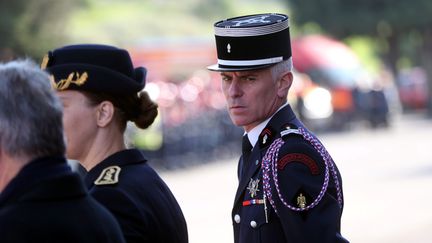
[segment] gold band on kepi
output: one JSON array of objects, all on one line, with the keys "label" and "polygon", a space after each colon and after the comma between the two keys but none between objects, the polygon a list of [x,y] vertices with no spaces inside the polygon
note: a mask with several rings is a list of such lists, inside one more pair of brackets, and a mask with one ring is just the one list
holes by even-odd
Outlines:
[{"label": "gold band on kepi", "polygon": [[208,67],[209,70],[216,71],[238,71],[264,68],[291,58],[291,51],[288,16],[281,14],[275,14],[262,14],[243,16],[220,21],[214,24],[218,63]]}]

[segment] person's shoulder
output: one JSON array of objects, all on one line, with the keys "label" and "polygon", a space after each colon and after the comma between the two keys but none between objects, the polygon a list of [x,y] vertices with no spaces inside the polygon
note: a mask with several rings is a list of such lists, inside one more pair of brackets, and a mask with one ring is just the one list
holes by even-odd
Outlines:
[{"label": "person's shoulder", "polygon": [[127,164],[115,165],[108,166],[102,169],[95,178],[97,178],[92,182],[95,186],[104,187],[121,187],[128,184],[137,182],[137,180],[143,181],[144,180],[149,180],[152,178],[157,176],[157,173],[149,166],[145,163],[135,163],[131,164]]},{"label": "person's shoulder", "polygon": [[31,231],[29,232],[28,224],[25,220],[21,220],[26,217],[22,216],[22,217],[16,213],[11,213],[10,208],[7,210],[0,210],[0,242],[21,242],[19,241],[25,242],[23,238],[25,234],[19,233],[17,232],[27,232],[31,233]]},{"label": "person's shoulder", "polygon": [[[24,243],[24,239],[31,239],[29,238],[35,229],[43,228],[47,221],[51,221],[46,217],[50,218],[51,210],[48,204],[39,203],[39,204],[36,208],[34,203],[26,202],[22,203],[18,203],[10,204],[0,210],[0,242],[19,242],[22,240]],[[25,236],[17,232],[28,232],[30,235]],[[13,240],[11,241],[7,241],[6,239]]]},{"label": "person's shoulder", "polygon": [[[158,174],[157,172],[146,163],[137,163],[133,164],[127,164],[119,166],[109,166],[103,169],[93,183],[94,185],[91,190],[92,195],[97,194],[99,196],[103,195],[104,197],[116,195],[121,198],[124,197],[130,197],[132,193],[145,194],[165,185],[162,178]],[[104,195],[106,194],[113,194],[111,195]]]},{"label": "person's shoulder", "polygon": [[291,125],[285,126],[285,128],[279,131],[280,137],[272,141],[271,145],[267,149],[263,159],[263,172],[267,173],[269,177],[272,174],[276,175],[281,182],[294,187],[306,184],[320,184],[322,181],[326,171],[326,166],[324,158],[316,147],[311,141],[317,141],[310,138],[315,136],[302,127],[298,127]]},{"label": "person's shoulder", "polygon": [[20,221],[22,217],[18,217],[23,214],[24,212],[25,214],[25,209],[26,207],[19,204],[9,204],[0,209],[0,229],[4,229],[5,228],[1,226],[5,226],[9,224],[18,223],[17,221]]},{"label": "person's shoulder", "polygon": [[118,212],[127,212],[127,215],[131,213],[135,215],[140,215],[140,209],[139,211],[140,206],[144,202],[138,201],[132,192],[133,188],[127,188],[123,186],[122,187],[118,186],[112,187],[114,186],[109,186],[103,185],[105,186],[95,186],[90,190],[90,194],[92,198],[94,198],[97,202],[101,204],[117,217],[118,217]]},{"label": "person's shoulder", "polygon": [[[263,161],[263,167],[262,171],[264,180],[265,187],[270,188],[274,188],[278,192],[272,196],[281,198],[285,205],[276,204],[281,208],[288,208],[295,211],[301,210],[312,202],[319,202],[318,197],[325,181],[326,171],[326,167],[324,159],[318,150],[311,142],[310,136],[315,136],[310,133],[306,133],[304,129],[288,128],[281,132],[281,137],[273,142],[268,149]],[[270,181],[268,178],[272,178]]]},{"label": "person's shoulder", "polygon": [[303,135],[299,133],[297,129],[291,129],[294,131],[289,131],[289,129],[281,132],[283,144],[280,148],[278,156],[279,160],[281,164],[277,166],[283,167],[287,165],[287,163],[295,161],[302,163],[305,163],[308,167],[322,165],[324,162],[323,158],[317,149],[313,145],[310,141],[307,141]]}]

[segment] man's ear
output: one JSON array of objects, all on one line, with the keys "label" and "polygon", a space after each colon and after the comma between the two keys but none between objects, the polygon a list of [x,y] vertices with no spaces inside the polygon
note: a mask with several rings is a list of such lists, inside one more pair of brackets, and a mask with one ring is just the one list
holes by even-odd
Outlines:
[{"label": "man's ear", "polygon": [[282,98],[286,98],[288,91],[292,84],[293,80],[293,76],[292,72],[288,71],[281,76],[278,83],[278,89],[277,93],[278,97]]},{"label": "man's ear", "polygon": [[113,120],[115,108],[113,104],[109,101],[103,101],[97,106],[96,117],[96,122],[99,127],[105,127]]}]

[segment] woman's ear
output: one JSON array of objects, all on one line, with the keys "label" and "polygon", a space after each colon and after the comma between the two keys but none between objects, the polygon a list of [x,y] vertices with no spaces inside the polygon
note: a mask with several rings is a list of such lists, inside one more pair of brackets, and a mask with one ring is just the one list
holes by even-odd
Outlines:
[{"label": "woman's ear", "polygon": [[115,108],[113,104],[109,101],[103,101],[97,106],[96,121],[97,125],[100,127],[105,127],[113,120]]},{"label": "woman's ear", "polygon": [[285,98],[287,97],[288,91],[292,84],[293,80],[293,76],[292,72],[288,71],[289,72],[284,73],[279,80],[278,84],[278,88],[277,95],[281,98]]}]

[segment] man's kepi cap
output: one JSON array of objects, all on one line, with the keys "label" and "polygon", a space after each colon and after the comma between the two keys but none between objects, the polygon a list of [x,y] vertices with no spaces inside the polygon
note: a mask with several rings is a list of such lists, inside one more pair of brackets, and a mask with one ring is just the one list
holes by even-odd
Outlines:
[{"label": "man's kepi cap", "polygon": [[215,23],[214,27],[218,61],[217,64],[208,67],[209,70],[216,71],[238,71],[259,69],[271,66],[282,61],[287,60],[291,57],[291,51],[288,16],[283,14],[270,13],[268,14],[261,14],[242,16],[220,21]]}]

